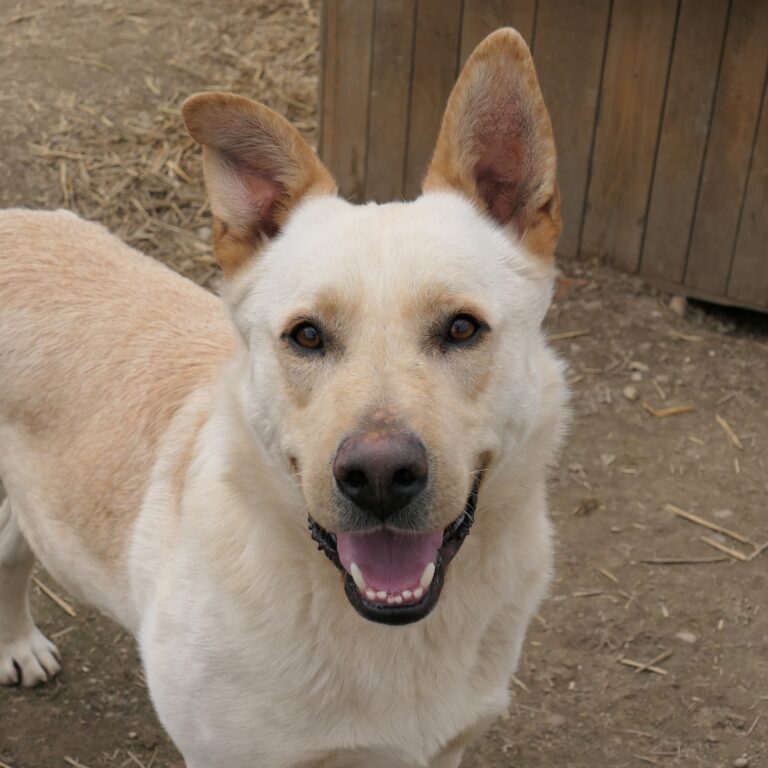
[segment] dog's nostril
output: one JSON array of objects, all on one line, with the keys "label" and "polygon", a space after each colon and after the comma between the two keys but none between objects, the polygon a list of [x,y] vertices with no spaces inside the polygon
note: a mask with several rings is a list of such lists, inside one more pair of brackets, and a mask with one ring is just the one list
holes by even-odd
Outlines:
[{"label": "dog's nostril", "polygon": [[412,484],[417,480],[412,470],[405,468],[400,469],[396,470],[393,476],[394,485],[406,488]]},{"label": "dog's nostril", "polygon": [[350,488],[355,490],[363,488],[369,482],[366,475],[362,470],[354,469],[347,473],[344,479],[344,484]]}]

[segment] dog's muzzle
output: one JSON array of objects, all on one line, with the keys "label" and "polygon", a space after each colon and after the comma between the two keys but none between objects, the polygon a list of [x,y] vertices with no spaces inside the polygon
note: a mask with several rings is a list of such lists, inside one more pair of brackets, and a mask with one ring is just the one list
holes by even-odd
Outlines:
[{"label": "dog's muzzle", "polygon": [[432,532],[403,531],[383,526],[361,532],[341,532],[335,534],[326,530],[310,517],[309,529],[319,548],[344,574],[345,593],[355,610],[366,619],[386,624],[401,625],[419,621],[430,613],[437,603],[443,586],[447,566],[458,551],[474,523],[482,472],[477,472],[461,516],[442,531]]}]

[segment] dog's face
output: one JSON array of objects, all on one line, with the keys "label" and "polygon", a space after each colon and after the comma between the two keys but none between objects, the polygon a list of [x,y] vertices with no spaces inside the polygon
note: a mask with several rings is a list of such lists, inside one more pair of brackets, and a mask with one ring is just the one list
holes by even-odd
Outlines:
[{"label": "dog's face", "polygon": [[215,251],[227,274],[231,309],[250,353],[251,376],[246,406],[248,422],[274,456],[301,486],[313,536],[346,577],[346,594],[359,613],[378,622],[405,623],[424,617],[438,601],[446,568],[469,531],[485,471],[521,443],[536,414],[539,392],[534,356],[542,342],[539,328],[551,291],[551,254],[560,228],[551,131],[525,43],[508,29],[489,37],[472,56],[452,96],[422,197],[412,203],[354,206],[334,196],[331,178],[296,133],[265,108],[238,98],[207,93],[188,102],[184,113],[191,131],[206,147],[206,176],[216,217]]}]

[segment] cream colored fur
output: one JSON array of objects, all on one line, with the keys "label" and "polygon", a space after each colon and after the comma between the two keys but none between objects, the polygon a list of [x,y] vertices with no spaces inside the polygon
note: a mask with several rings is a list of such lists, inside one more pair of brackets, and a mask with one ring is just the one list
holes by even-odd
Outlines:
[{"label": "cream colored fur", "polygon": [[[34,553],[58,580],[136,634],[158,716],[192,768],[456,768],[467,742],[505,710],[526,627],[546,588],[551,562],[551,534],[546,512],[546,473],[561,440],[565,394],[561,366],[547,347],[540,326],[552,292],[552,262],[527,250],[525,236],[496,225],[466,190],[441,183],[413,203],[353,206],[302,180],[308,192],[296,192],[281,212],[279,238],[252,242],[252,258],[241,261],[229,243],[224,303],[121,243],[100,227],[64,212],[0,212],[0,474],[9,498],[0,509],[0,681],[34,684],[58,672],[54,649],[33,626],[24,594]],[[386,627],[360,618],[345,598],[340,572],[317,550],[306,529],[307,513],[334,531],[329,461],[343,436],[382,408],[408,425],[438,458],[431,523],[444,528],[461,513],[480,456],[487,464],[473,531],[448,569],[444,591],[432,615],[410,626]],[[468,304],[483,314],[491,329],[486,341],[463,357],[425,354],[424,327],[436,313]],[[344,352],[317,367],[296,359],[279,339],[290,318],[310,312],[334,319]],[[519,49],[520,38],[508,30],[501,46]],[[232,177],[214,171],[213,185]],[[286,130],[271,116],[270,130]],[[226,220],[220,236],[234,231]],[[229,109],[224,96],[214,106]]]}]

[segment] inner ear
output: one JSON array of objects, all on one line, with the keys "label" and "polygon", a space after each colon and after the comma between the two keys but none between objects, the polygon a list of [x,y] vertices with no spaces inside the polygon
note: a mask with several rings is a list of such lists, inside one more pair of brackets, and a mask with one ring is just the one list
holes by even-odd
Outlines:
[{"label": "inner ear", "polygon": [[466,196],[502,227],[509,227],[535,253],[545,258],[552,258],[560,229],[555,150],[550,120],[539,87],[532,59],[526,44],[514,29],[500,29],[486,38],[470,56],[449,99],[433,158],[424,181],[424,191],[452,188]]},{"label": "inner ear", "polygon": [[185,101],[182,111],[189,133],[204,147],[203,164],[205,179],[214,218],[214,254],[228,277],[253,257],[263,244],[280,232],[291,212],[301,200],[312,195],[335,194],[336,187],[331,176],[295,128],[279,115],[263,105],[245,98],[226,93],[202,93]]}]

